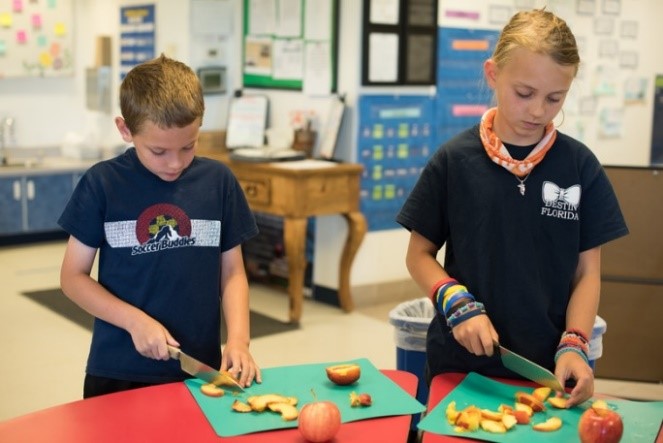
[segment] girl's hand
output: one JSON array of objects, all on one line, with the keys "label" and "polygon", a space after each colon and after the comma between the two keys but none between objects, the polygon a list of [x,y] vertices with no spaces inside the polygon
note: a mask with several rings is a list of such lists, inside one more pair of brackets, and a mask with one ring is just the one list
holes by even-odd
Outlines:
[{"label": "girl's hand", "polygon": [[452,333],[457,342],[467,349],[471,353],[480,356],[484,355],[488,356],[492,356],[494,352],[494,343],[499,342],[499,338],[490,320],[487,315],[481,314],[466,320],[457,325],[452,329]]},{"label": "girl's hand", "polygon": [[589,399],[593,395],[594,389],[594,374],[591,368],[581,356],[574,352],[565,352],[558,358],[555,370],[555,375],[564,387],[566,380],[572,378],[576,380],[576,385],[571,392],[567,402],[567,407],[571,407],[579,404]]},{"label": "girl's hand", "polygon": [[249,387],[254,380],[258,383],[262,383],[261,373],[260,369],[255,362],[246,345],[228,342],[223,350],[222,355],[221,370],[227,370],[234,376],[243,387]]}]

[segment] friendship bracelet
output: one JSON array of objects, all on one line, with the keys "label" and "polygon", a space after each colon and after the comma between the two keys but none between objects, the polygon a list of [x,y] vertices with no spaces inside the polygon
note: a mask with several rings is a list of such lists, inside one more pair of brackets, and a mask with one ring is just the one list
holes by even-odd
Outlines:
[{"label": "friendship bracelet", "polygon": [[454,279],[451,277],[447,277],[445,278],[440,280],[433,285],[430,291],[429,296],[436,304],[436,300],[432,299],[438,294],[438,290],[443,286],[448,283],[453,282],[457,284],[458,282]]},{"label": "friendship bracelet", "polygon": [[458,292],[451,297],[445,300],[442,307],[444,312],[445,316],[449,316],[449,310],[458,302],[463,299],[469,299],[469,301],[474,301],[474,297],[467,292]]},{"label": "friendship bracelet", "polygon": [[466,299],[462,299],[457,303],[449,308],[449,310],[445,315],[447,318],[454,314],[457,310],[466,305],[474,301],[475,300],[468,298],[464,298]]},{"label": "friendship bracelet", "polygon": [[484,306],[481,302],[472,301],[461,306],[450,315],[447,319],[447,323],[450,328],[452,328],[464,321],[475,316],[486,313]]},{"label": "friendship bracelet", "polygon": [[574,347],[571,347],[567,346],[557,350],[557,351],[554,357],[554,359],[555,365],[561,356],[561,355],[567,352],[574,352],[581,356],[586,363],[589,364],[589,361],[587,355],[582,351]]},{"label": "friendship bracelet", "polygon": [[563,337],[570,334],[575,335],[581,338],[584,342],[588,343],[589,339],[586,334],[582,331],[578,329],[574,328],[570,329],[568,329],[563,333]]},{"label": "friendship bracelet", "polygon": [[471,318],[482,314],[486,314],[486,311],[482,309],[473,309],[468,311],[454,319],[448,320],[448,324],[451,329],[463,322]]}]

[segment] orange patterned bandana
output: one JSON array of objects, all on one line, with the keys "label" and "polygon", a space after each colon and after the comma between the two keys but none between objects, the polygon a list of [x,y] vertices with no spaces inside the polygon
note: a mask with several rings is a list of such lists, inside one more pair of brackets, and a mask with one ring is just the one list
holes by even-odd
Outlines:
[{"label": "orange patterned bandana", "polygon": [[520,178],[527,176],[537,164],[541,162],[548,151],[552,146],[556,138],[557,132],[552,122],[546,125],[544,136],[524,160],[517,160],[513,159],[501,141],[493,131],[493,125],[495,117],[497,113],[497,107],[487,110],[482,117],[480,127],[480,136],[484,147],[489,157],[496,163],[502,166],[510,172]]}]

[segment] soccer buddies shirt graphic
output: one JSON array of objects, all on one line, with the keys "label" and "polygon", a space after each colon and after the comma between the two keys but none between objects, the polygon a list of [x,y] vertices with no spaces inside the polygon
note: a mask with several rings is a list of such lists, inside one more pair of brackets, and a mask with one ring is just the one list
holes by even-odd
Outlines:
[{"label": "soccer buddies shirt graphic", "polygon": [[137,220],[106,222],[104,225],[107,241],[112,248],[131,248],[131,255],[157,252],[168,249],[186,247],[218,247],[220,243],[221,220],[204,220],[190,219],[182,209],[174,205],[164,203],[150,206],[141,213]]}]

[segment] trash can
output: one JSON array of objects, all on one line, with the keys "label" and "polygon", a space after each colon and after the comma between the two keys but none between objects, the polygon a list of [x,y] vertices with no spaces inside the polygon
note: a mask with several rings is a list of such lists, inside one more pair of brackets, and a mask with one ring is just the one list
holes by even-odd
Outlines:
[{"label": "trash can", "polygon": [[592,369],[595,369],[596,360],[602,356],[602,337],[607,329],[607,325],[606,321],[597,315],[595,321],[592,332],[592,335],[589,342],[589,351],[588,356],[589,364]]},{"label": "trash can", "polygon": [[[429,390],[424,373],[426,361],[426,339],[427,331],[431,321],[435,314],[435,310],[430,300],[426,297],[401,303],[389,312],[389,321],[395,328],[395,337],[397,369],[413,373],[418,377],[419,382],[416,399],[425,405],[428,399]],[[420,416],[414,414],[411,429],[416,431]]]}]

